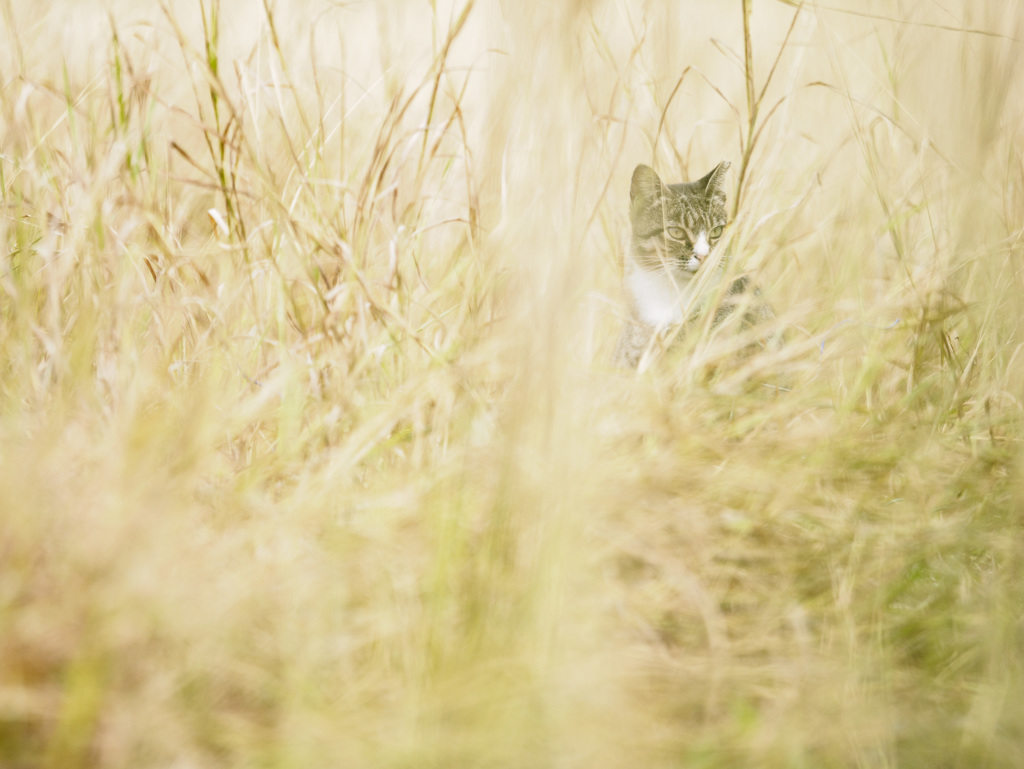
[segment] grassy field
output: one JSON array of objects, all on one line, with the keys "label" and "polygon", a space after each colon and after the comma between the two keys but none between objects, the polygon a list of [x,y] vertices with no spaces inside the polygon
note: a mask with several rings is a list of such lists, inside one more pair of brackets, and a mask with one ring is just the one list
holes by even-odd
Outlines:
[{"label": "grassy field", "polygon": [[[444,2],[6,0],[0,6],[0,760],[3,768],[564,768],[1024,767],[1024,41],[1024,13],[1002,0],[785,2],[770,0],[500,2]],[[609,365],[624,310],[620,279],[631,169],[644,161],[672,181],[701,176],[723,158],[730,160],[729,270],[752,272],[776,312],[785,343],[752,352],[738,328],[708,326],[638,375]]]}]

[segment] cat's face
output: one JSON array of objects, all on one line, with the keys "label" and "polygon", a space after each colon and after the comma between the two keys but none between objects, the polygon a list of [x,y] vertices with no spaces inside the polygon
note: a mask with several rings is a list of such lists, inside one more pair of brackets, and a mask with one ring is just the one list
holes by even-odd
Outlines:
[{"label": "cat's face", "polygon": [[727,220],[724,176],[731,163],[723,160],[717,167],[700,180],[688,183],[664,185],[652,168],[639,164],[633,173],[630,194],[631,200],[632,252],[637,264],[647,270],[665,269],[690,274],[697,272],[721,236]]}]

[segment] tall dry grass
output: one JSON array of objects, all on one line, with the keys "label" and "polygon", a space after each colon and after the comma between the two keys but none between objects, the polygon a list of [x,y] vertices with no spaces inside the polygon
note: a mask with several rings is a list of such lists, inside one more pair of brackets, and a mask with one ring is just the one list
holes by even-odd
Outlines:
[{"label": "tall dry grass", "polygon": [[[0,4],[0,189],[0,764],[6,767],[1018,767],[1024,764],[1022,341],[1022,13],[996,0],[939,3],[645,2],[334,2],[30,3]],[[751,270],[777,312],[786,343],[751,354],[739,330],[705,328],[639,376],[608,366],[622,311],[618,284],[631,169],[645,161],[673,180],[701,175],[724,157],[733,161],[729,270]]]}]

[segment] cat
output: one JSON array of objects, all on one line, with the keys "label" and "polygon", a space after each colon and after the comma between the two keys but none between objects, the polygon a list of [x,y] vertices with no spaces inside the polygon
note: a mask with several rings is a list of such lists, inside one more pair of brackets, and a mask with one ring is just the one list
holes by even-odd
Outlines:
[{"label": "cat", "polygon": [[[631,239],[626,253],[624,283],[629,302],[629,319],[622,330],[614,356],[616,366],[636,367],[655,338],[688,320],[700,310],[700,302],[693,302],[692,290],[701,267],[707,262],[727,223],[726,198],[723,179],[731,163],[722,161],[704,177],[694,182],[665,185],[653,169],[640,163],[633,172],[630,190]],[[774,317],[770,307],[760,299],[760,293],[744,275],[731,282],[711,324],[718,325],[740,305],[746,305],[743,324],[751,326]],[[689,306],[691,317],[682,317]]]}]

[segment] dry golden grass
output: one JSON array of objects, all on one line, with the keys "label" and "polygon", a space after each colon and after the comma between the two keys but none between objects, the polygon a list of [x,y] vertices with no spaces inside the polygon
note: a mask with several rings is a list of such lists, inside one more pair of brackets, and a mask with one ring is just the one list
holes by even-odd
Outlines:
[{"label": "dry golden grass", "polygon": [[[557,3],[481,2],[32,2],[0,3],[0,234],[0,765],[11,769],[89,767],[1007,767],[1024,767],[1024,419],[1024,170],[1021,12],[1001,0],[663,3],[626,0]],[[732,160],[731,269],[752,269],[787,333],[785,345],[750,354],[735,328],[707,329],[638,376],[608,366],[621,312],[619,277],[630,171],[646,161],[671,180],[702,174],[723,157]]]}]

